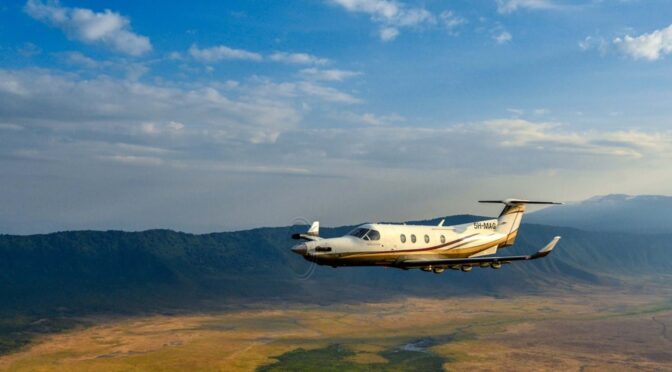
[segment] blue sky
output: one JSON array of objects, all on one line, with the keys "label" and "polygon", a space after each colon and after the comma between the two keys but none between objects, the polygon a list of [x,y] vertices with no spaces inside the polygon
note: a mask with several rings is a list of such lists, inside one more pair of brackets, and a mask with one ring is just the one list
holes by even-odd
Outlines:
[{"label": "blue sky", "polygon": [[140,229],[164,227],[197,232],[291,223],[295,218],[320,219],[326,225],[384,220],[402,220],[465,212],[491,214],[496,212],[473,203],[476,199],[515,196],[573,201],[602,193],[670,193],[672,144],[672,3],[660,0],[492,0],[416,1],[408,0],[204,1],[187,7],[181,2],[165,2],[159,7],[136,1],[30,1],[9,1],[0,5],[0,171],[3,187],[0,196],[0,230],[17,234],[65,229]]}]

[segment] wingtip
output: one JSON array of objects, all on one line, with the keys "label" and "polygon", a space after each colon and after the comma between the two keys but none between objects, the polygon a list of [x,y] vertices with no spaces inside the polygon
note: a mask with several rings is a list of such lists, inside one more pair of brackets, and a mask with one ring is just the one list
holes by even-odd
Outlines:
[{"label": "wingtip", "polygon": [[554,249],[558,242],[561,238],[561,236],[555,236],[545,247],[541,249],[538,253],[543,254],[547,254],[551,252]]}]

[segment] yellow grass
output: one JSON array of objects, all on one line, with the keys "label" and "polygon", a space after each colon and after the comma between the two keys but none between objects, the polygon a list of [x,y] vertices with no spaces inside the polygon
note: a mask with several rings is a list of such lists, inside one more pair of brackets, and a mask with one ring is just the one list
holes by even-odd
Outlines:
[{"label": "yellow grass", "polygon": [[326,307],[262,308],[258,310],[175,316],[149,316],[127,319],[99,319],[97,326],[42,337],[24,351],[0,357],[0,370],[19,371],[47,371],[220,370],[224,371],[251,370],[276,361],[276,357],[293,350],[321,348],[337,343],[356,353],[347,360],[360,364],[388,363],[381,352],[414,339],[452,335],[458,338],[432,347],[430,351],[452,359],[443,366],[451,370],[479,369],[502,370],[546,370],[663,369],[672,366],[672,341],[663,334],[663,324],[672,333],[672,313],[669,303],[661,302],[661,295],[642,295],[605,293],[591,296],[524,296],[507,299],[487,297],[458,298],[445,300],[412,298],[390,302]]}]

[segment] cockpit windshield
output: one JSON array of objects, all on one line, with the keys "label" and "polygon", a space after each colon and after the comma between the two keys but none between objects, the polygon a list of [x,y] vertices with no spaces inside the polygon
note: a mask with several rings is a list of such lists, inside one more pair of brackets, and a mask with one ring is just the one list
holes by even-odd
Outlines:
[{"label": "cockpit windshield", "polygon": [[353,230],[348,234],[348,235],[360,238],[363,238],[366,234],[368,231],[368,229],[362,228],[357,228]]},{"label": "cockpit windshield", "polygon": [[348,235],[356,237],[361,239],[374,241],[380,239],[380,234],[378,231],[371,229],[361,228],[357,228],[353,230],[348,234]]}]

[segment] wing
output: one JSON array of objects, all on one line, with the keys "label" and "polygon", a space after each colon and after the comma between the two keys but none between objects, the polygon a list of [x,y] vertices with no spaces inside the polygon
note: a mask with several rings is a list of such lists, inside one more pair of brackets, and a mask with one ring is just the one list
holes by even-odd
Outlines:
[{"label": "wing", "polygon": [[431,266],[471,265],[492,264],[503,264],[518,261],[533,260],[547,256],[557,244],[561,237],[557,236],[555,238],[539,251],[531,255],[519,256],[484,257],[468,258],[446,259],[414,260],[407,260],[395,263],[395,266],[401,268],[417,268]]},{"label": "wing", "polygon": [[314,236],[309,234],[303,233],[297,234],[299,233],[295,234],[292,234],[291,238],[295,240],[301,240],[312,241],[321,240],[322,238],[318,236]]}]

